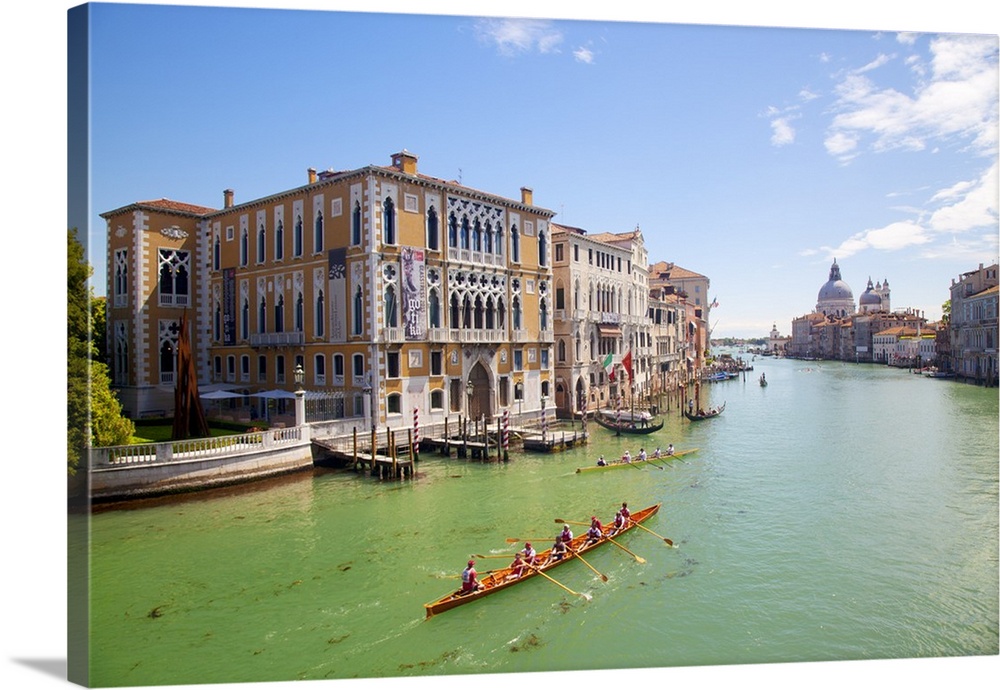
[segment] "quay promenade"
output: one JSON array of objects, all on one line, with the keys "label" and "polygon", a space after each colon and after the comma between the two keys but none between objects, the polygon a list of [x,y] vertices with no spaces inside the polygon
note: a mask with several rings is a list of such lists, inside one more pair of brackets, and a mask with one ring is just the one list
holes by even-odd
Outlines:
[{"label": "quay promenade", "polygon": [[[421,449],[485,461],[503,459],[502,435],[478,429],[462,431],[462,419],[428,425],[417,438],[414,428],[406,427],[366,431],[353,428],[346,431],[343,422],[314,422],[292,427],[250,431],[218,437],[95,448],[89,452],[90,498],[96,502],[136,499],[224,486],[308,469],[331,461],[384,478],[400,478],[413,475],[413,464]],[[557,451],[587,441],[587,431],[554,429],[543,435],[534,427],[525,426],[507,430],[517,445],[545,452]]]}]

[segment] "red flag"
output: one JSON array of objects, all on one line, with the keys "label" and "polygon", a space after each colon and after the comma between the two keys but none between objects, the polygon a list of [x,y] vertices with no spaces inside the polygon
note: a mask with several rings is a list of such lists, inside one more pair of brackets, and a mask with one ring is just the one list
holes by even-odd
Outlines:
[{"label": "red flag", "polygon": [[633,377],[632,366],[632,362],[631,351],[629,351],[623,356],[622,363],[625,368],[629,378],[630,383]]}]

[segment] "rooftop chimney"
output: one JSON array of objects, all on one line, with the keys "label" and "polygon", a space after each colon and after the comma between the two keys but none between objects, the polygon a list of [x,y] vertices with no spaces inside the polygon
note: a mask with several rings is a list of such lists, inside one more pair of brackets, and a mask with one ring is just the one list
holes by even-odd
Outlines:
[{"label": "rooftop chimney", "polygon": [[529,206],[533,206],[533,189],[526,187],[521,187],[521,201],[523,205]]},{"label": "rooftop chimney", "polygon": [[224,192],[224,208],[230,208],[233,206],[234,196],[234,191],[231,189],[225,189]]},{"label": "rooftop chimney", "polygon": [[317,172],[315,168],[310,167],[307,171],[308,175],[308,183],[311,184],[317,182]]},{"label": "rooftop chimney", "polygon": [[404,173],[415,175],[417,172],[417,156],[405,150],[392,155],[392,166]]}]

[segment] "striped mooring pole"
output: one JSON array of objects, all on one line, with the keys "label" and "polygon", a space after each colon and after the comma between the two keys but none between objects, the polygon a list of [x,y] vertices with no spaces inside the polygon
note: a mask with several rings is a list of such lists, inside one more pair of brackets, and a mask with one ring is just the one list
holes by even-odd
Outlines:
[{"label": "striped mooring pole", "polygon": [[505,409],[503,415],[502,441],[503,453],[503,459],[505,462],[509,460],[508,447],[509,449],[509,410]]},{"label": "striped mooring pole", "polygon": [[414,457],[418,459],[420,442],[419,429],[419,417],[418,408],[414,406],[413,413],[413,451]]}]

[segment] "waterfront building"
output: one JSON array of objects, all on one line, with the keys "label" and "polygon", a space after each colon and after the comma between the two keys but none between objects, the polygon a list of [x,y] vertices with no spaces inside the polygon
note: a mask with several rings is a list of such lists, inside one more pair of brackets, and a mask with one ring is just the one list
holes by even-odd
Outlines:
[{"label": "waterfront building", "polygon": [[[199,316],[199,325],[207,318],[208,309],[203,288],[207,283],[208,245],[202,227],[202,218],[213,210],[206,207],[160,199],[133,203],[101,215],[107,221],[107,324],[106,343],[112,381],[126,416],[136,418],[171,414],[173,409],[180,316],[185,311]],[[198,353],[199,377],[207,381],[208,369],[206,330],[200,326],[189,330],[192,352]]]},{"label": "waterfront building", "polygon": [[711,338],[710,313],[715,303],[708,300],[710,281],[707,276],[679,266],[672,262],[661,261],[649,266],[649,281],[650,289],[669,288],[682,297],[686,312],[684,318],[686,325],[686,350],[692,375],[696,377],[705,364],[709,351]]},{"label": "waterfront building", "polygon": [[343,429],[411,425],[414,410],[431,423],[453,413],[491,420],[503,409],[536,414],[552,396],[554,323],[550,221],[555,213],[534,205],[532,190],[524,186],[518,201],[419,173],[416,156],[404,150],[392,156],[390,165],[318,173],[310,168],[306,184],[236,205],[233,190],[224,190],[223,208],[216,210],[165,201],[134,204],[102,214],[108,224],[109,344],[113,353],[112,373],[130,415],[172,408],[172,326],[187,308],[195,326],[193,348],[201,380],[247,393],[287,387],[296,368],[302,367],[315,414],[343,422]]},{"label": "waterfront building", "polygon": [[[922,313],[914,309],[908,308],[897,312],[879,311],[870,311],[856,314],[853,319],[854,360],[860,362],[874,362],[889,363],[883,355],[877,355],[874,340],[875,334],[897,328],[907,328],[915,331],[926,326],[926,321]],[[884,352],[880,347],[879,352]]]},{"label": "waterfront building", "polygon": [[693,358],[690,351],[690,344],[687,337],[687,308],[684,297],[677,293],[670,287],[651,288],[649,296],[649,310],[652,327],[652,338],[655,349],[654,358],[654,372],[650,382],[652,394],[658,394],[676,391],[693,379]]},{"label": "waterfront building", "polygon": [[920,367],[934,365],[936,358],[935,342],[937,330],[925,328],[918,324],[916,327],[909,325],[897,325],[880,331],[874,334],[872,340],[872,361],[898,367]]},{"label": "waterfront building", "polygon": [[[875,283],[869,278],[865,291],[859,299],[857,311],[854,306],[852,290],[842,277],[839,265],[835,259],[829,271],[828,280],[820,288],[815,312],[793,319],[793,332],[789,350],[789,356],[862,362],[875,362],[890,363],[897,361],[902,351],[897,346],[899,329],[910,329],[913,333],[928,332],[926,320],[921,312],[913,309],[891,310],[891,295],[888,279]],[[908,341],[903,348],[915,358],[918,350],[928,354],[926,342],[921,348],[911,348]],[[923,361],[933,360],[934,356],[922,357]]]},{"label": "waterfront building", "polygon": [[[621,233],[601,233],[591,236],[585,229],[552,223],[553,259],[553,280],[555,287],[555,402],[559,416],[570,417],[609,406],[621,396],[638,395],[649,387],[654,347],[648,307],[647,253],[640,230]],[[622,359],[631,354],[632,381],[629,387]]]},{"label": "waterfront building", "polygon": [[785,354],[792,340],[790,336],[781,336],[779,331],[774,323],[770,332],[766,347],[766,351],[773,354]]},{"label": "waterfront building", "polygon": [[997,359],[998,337],[998,265],[985,266],[981,263],[977,269],[961,275],[957,280],[953,279],[950,289],[951,309],[949,325],[950,352],[948,361],[942,362],[942,368],[964,378],[993,385],[997,384],[998,374]]}]

